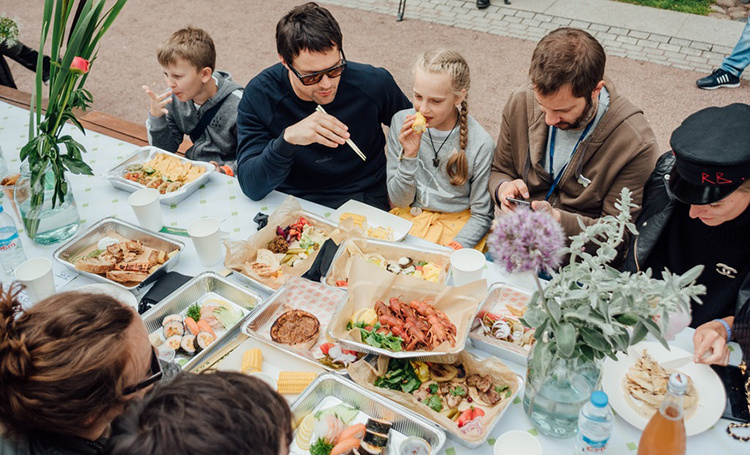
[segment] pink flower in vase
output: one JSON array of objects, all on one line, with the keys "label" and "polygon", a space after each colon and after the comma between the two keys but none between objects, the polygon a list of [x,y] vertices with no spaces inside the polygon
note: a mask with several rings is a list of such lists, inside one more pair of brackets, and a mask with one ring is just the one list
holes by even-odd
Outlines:
[{"label": "pink flower in vase", "polygon": [[562,257],[562,250],[565,245],[565,238],[562,228],[551,216],[544,212],[533,211],[526,209],[520,208],[511,213],[505,214],[497,218],[488,237],[489,250],[494,260],[510,273],[548,271],[555,269],[560,264]]},{"label": "pink flower in vase", "polygon": [[88,73],[90,66],[90,62],[82,57],[74,57],[74,58],[71,64],[70,69],[74,74],[78,74],[80,75]]}]

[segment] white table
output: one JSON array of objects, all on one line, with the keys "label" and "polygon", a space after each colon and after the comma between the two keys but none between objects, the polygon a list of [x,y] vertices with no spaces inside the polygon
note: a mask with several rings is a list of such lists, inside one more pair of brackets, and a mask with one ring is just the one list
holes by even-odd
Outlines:
[{"label": "white table", "polygon": [[[229,232],[231,237],[246,238],[257,229],[252,219],[259,210],[270,214],[287,196],[274,191],[261,201],[255,202],[244,196],[236,179],[215,173],[204,187],[175,207],[161,206],[165,225],[185,228],[194,220],[207,216],[223,220],[222,229]],[[68,127],[73,136],[83,144],[88,152],[84,156],[85,161],[90,164],[97,176],[70,176],[82,222],[79,233],[104,217],[113,216],[138,224],[135,216],[127,202],[128,193],[114,188],[105,179],[97,177],[135,151],[136,146],[91,131],[84,136]],[[0,102],[0,144],[11,169],[21,167],[17,155],[27,140],[29,111]],[[712,429],[688,439],[688,454],[731,454],[750,453],[750,443],[740,443],[730,438],[725,431],[728,421],[720,420]],[[537,435],[526,415],[518,397],[495,428],[487,444],[473,451],[449,440],[442,452],[447,455],[462,454],[490,455],[496,437],[509,430],[525,430]],[[608,454],[634,455],[641,432],[617,417]],[[194,247],[189,239],[180,237],[187,244],[176,270],[191,276],[206,270],[199,262]],[[71,272],[59,263],[53,263],[54,270],[57,275],[58,290],[69,290],[93,282],[89,279]],[[539,435],[545,454],[568,454],[573,452],[574,439],[560,440]],[[489,264],[484,273],[489,282],[505,281],[520,287],[530,288],[531,281],[508,276],[493,264]],[[59,245],[45,246],[36,245],[22,233],[22,242],[28,257],[45,256],[50,258]],[[324,216],[332,210],[307,201],[301,201],[303,208]],[[682,333],[673,344],[687,350],[692,350],[690,333]],[[509,368],[525,376],[525,367],[507,361]],[[428,244],[423,240],[408,236],[406,242],[416,244]],[[0,271],[0,278],[4,284],[10,282],[11,278]],[[739,351],[732,352],[732,363],[739,363]],[[210,269],[220,272],[224,266],[216,265]]]}]

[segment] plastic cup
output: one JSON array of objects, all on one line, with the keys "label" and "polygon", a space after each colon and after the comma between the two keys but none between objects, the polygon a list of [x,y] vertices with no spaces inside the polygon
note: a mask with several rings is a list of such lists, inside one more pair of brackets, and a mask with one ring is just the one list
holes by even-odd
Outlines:
[{"label": "plastic cup", "polygon": [[542,455],[542,449],[541,444],[538,439],[526,431],[517,430],[513,430],[505,433],[496,439],[493,449],[494,455],[516,455],[520,454],[527,455]]},{"label": "plastic cup", "polygon": [[136,215],[139,223],[143,228],[157,232],[162,229],[163,225],[161,209],[158,190],[151,188],[139,190],[133,193],[128,197],[128,201]]},{"label": "plastic cup", "polygon": [[201,264],[206,267],[214,265],[222,259],[222,249],[220,233],[220,222],[212,218],[203,218],[191,224],[188,229],[188,233],[192,240],[199,257]]},{"label": "plastic cup", "polygon": [[450,260],[453,277],[453,286],[461,286],[482,279],[482,274],[486,261],[484,254],[472,248],[465,248],[456,251],[450,255]]},{"label": "plastic cup", "polygon": [[26,293],[33,303],[37,302],[55,294],[55,286],[52,268],[52,262],[48,259],[44,257],[36,257],[28,260],[19,265],[14,272],[14,277],[26,286]]}]

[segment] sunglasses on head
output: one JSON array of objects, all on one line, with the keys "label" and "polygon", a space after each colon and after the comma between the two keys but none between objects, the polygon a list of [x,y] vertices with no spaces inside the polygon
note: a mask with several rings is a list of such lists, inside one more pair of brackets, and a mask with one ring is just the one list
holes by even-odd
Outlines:
[{"label": "sunglasses on head", "polygon": [[156,351],[152,347],[151,354],[151,361],[150,370],[151,376],[133,385],[125,387],[123,390],[123,395],[129,395],[137,392],[157,382],[161,379],[163,374]]},{"label": "sunglasses on head", "polygon": [[324,76],[331,78],[336,78],[340,77],[347,65],[347,62],[343,50],[340,51],[341,57],[341,62],[333,67],[320,71],[304,75],[300,74],[290,63],[289,67],[304,86],[314,85],[320,82]]}]

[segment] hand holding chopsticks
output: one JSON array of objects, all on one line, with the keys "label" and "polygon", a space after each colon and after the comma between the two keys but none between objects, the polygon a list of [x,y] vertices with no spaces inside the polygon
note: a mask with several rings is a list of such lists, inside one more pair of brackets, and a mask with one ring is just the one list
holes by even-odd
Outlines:
[{"label": "hand holding chopsticks", "polygon": [[[347,138],[346,142],[363,161],[366,161],[366,157],[362,151],[357,147],[351,139]],[[316,108],[316,110],[322,113],[327,114],[327,113],[322,106],[318,105]]]}]

